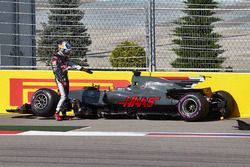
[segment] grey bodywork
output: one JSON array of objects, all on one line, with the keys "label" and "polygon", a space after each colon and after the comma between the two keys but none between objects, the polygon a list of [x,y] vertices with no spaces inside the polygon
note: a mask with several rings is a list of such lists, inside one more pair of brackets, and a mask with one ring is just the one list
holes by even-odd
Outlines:
[{"label": "grey bodywork", "polygon": [[[71,99],[79,99],[82,105],[90,107],[92,111],[93,110],[98,113],[103,113],[100,115],[126,115],[132,117],[143,115],[157,115],[174,116],[178,116],[179,114],[177,109],[177,105],[181,96],[190,92],[196,92],[204,95],[203,89],[194,89],[193,86],[199,82],[204,80],[205,78],[202,76],[196,79],[182,80],[170,80],[159,78],[147,76],[140,76],[140,74],[134,74],[132,78],[131,85],[125,88],[118,88],[112,91],[102,91],[97,87],[89,87],[85,89],[81,90],[70,91],[69,95]],[[143,98],[147,99],[154,97],[159,97],[160,99],[154,101],[154,105],[151,107],[142,107],[144,106],[137,107],[134,105],[129,107],[127,106],[125,107],[117,103],[123,102],[129,97],[138,97],[139,101]]]}]

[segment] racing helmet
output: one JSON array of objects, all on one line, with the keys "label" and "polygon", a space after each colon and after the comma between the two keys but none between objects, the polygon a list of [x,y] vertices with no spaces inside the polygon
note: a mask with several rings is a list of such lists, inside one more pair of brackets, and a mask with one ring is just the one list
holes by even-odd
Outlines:
[{"label": "racing helmet", "polygon": [[69,54],[70,53],[72,49],[72,45],[67,41],[60,41],[58,44],[58,51],[60,51],[64,54]]}]

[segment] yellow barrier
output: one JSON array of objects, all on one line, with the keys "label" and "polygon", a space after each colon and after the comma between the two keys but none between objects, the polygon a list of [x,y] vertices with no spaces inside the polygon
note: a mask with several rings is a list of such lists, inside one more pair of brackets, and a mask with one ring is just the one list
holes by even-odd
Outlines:
[{"label": "yellow barrier", "polygon": [[[56,90],[56,85],[54,81],[54,76],[51,70],[50,71],[26,70],[19,71],[17,70],[1,70],[0,73],[1,78],[0,79],[2,85],[0,89],[1,93],[0,100],[1,100],[0,107],[0,113],[6,113],[6,109],[14,109],[23,103],[28,102],[33,93],[38,89],[44,87],[50,88]],[[233,97],[236,103],[235,111],[233,115],[239,117],[250,117],[250,106],[248,101],[250,101],[249,94],[250,96],[250,74],[244,73],[209,73],[171,72],[157,72],[151,73],[147,72],[143,72],[142,75],[147,76],[152,75],[150,76],[160,77],[175,76],[196,77],[202,75],[207,77],[206,81],[198,84],[196,87],[211,87],[212,91],[224,90],[230,93]],[[100,85],[101,89],[114,89],[118,87],[124,87],[130,84],[131,78],[133,74],[132,72],[94,72],[94,74],[88,74],[83,72],[75,71],[69,71],[70,85],[70,90],[79,89],[85,86]]]}]

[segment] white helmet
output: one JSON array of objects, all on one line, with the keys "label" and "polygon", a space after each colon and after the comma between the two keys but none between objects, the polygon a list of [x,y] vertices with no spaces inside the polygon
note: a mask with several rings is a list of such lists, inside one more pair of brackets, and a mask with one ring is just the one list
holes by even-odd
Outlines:
[{"label": "white helmet", "polygon": [[70,53],[71,49],[72,49],[72,45],[67,41],[60,41],[58,44],[58,50],[62,52],[63,54],[67,53],[65,54]]}]

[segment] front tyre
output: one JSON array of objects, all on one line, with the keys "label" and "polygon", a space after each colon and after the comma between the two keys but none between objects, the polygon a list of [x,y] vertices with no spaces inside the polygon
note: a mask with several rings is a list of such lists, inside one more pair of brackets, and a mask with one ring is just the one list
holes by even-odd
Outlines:
[{"label": "front tyre", "polygon": [[57,104],[59,100],[59,95],[54,91],[50,89],[44,88],[38,90],[33,94],[31,104],[31,108],[34,114],[34,115],[38,116],[47,117],[53,116],[55,112]]},{"label": "front tyre", "polygon": [[190,94],[183,95],[179,101],[178,106],[178,111],[181,117],[186,121],[196,121],[201,120],[206,117],[209,111],[209,104],[205,97],[203,95],[195,93],[190,93]]}]

